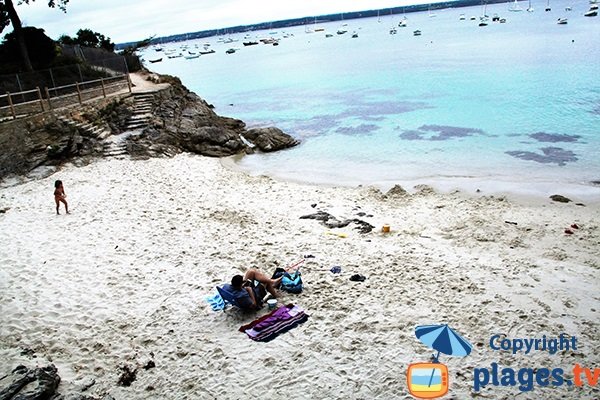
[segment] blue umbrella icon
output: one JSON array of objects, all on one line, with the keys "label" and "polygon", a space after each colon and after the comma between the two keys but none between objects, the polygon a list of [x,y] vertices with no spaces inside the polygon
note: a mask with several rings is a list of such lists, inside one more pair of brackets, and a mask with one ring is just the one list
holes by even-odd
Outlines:
[{"label": "blue umbrella icon", "polygon": [[[415,334],[420,341],[429,347],[438,351],[437,355],[433,355],[434,359],[433,363],[439,363],[438,358],[441,352],[442,353],[452,356],[465,356],[470,354],[473,346],[465,339],[463,338],[446,324],[444,325],[427,325],[417,326],[415,329]],[[429,383],[430,387],[433,378],[433,370]]]}]

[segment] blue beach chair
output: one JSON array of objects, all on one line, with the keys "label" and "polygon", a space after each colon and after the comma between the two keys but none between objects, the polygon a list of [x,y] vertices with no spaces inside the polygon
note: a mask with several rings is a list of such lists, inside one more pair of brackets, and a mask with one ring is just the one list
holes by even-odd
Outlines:
[{"label": "blue beach chair", "polygon": [[238,304],[236,299],[233,295],[233,294],[224,289],[224,288],[217,286],[217,290],[219,294],[223,300],[225,304],[225,309],[228,304],[233,306],[239,309],[243,308]]}]

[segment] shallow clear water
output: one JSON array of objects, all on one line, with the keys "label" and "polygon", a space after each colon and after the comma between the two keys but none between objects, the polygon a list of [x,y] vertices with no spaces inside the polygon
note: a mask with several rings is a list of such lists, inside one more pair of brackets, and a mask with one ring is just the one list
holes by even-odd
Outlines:
[{"label": "shallow clear water", "polygon": [[[328,39],[323,32],[306,34],[304,27],[289,28],[271,36],[281,37],[284,32],[295,36],[282,39],[279,45],[243,46],[243,34],[234,35],[240,41],[224,45],[215,38],[188,42],[190,52],[198,50],[193,45],[209,42],[216,53],[191,60],[163,58],[163,62],[149,65],[155,71],[179,76],[187,86],[216,107],[217,113],[242,119],[250,126],[274,125],[302,140],[301,146],[281,152],[243,157],[237,164],[247,171],[303,181],[343,184],[376,184],[381,185],[427,183],[444,188],[463,187],[507,188],[518,191],[543,190],[569,187],[575,191],[600,193],[589,181],[600,180],[600,84],[598,80],[600,17],[584,18],[587,1],[551,1],[552,12],[544,12],[545,1],[533,1],[535,12],[508,12],[508,4],[487,5],[487,14],[508,19],[505,24],[490,21],[487,27],[478,27],[482,7],[436,10],[434,18],[425,13],[406,14],[409,26],[390,36],[389,27],[398,25],[401,15],[347,21],[348,34],[336,35],[339,23],[318,24],[335,35]],[[270,36],[266,31],[250,33],[251,38]],[[145,59],[155,58],[161,54],[148,49]],[[556,25],[558,17],[568,17],[568,25]],[[239,48],[235,54],[224,54],[229,47]],[[415,29],[423,31],[421,36],[412,36]],[[462,12],[467,20],[458,20]],[[350,38],[354,30],[359,38]],[[528,2],[520,2],[524,10]],[[179,48],[173,44],[164,47]]]}]

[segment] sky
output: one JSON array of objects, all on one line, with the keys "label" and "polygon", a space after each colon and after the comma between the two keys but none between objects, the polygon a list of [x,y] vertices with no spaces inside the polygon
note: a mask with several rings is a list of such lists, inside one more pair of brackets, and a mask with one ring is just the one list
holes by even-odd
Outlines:
[{"label": "sky", "polygon": [[[293,18],[305,17],[342,12],[367,10],[436,2],[429,0],[188,0],[69,0],[66,14],[59,10],[48,8],[48,0],[38,0],[29,4],[15,5],[20,16],[24,26],[33,26],[44,29],[49,37],[56,39],[64,33],[74,37],[79,29],[87,28],[109,37],[115,43],[138,41],[154,35],[158,37],[184,33]],[[9,26],[3,33],[5,34],[13,30]]]}]

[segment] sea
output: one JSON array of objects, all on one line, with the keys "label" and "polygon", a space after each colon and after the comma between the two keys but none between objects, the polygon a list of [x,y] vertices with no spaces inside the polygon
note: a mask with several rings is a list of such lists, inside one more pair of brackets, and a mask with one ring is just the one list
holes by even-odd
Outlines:
[{"label": "sea", "polygon": [[[510,192],[531,195],[567,194],[600,200],[600,17],[584,17],[590,6],[587,0],[534,0],[528,13],[529,1],[517,2],[521,11],[510,11],[515,2],[460,8],[432,9],[428,11],[330,22],[309,17],[306,25],[274,30],[254,31],[161,45],[162,52],[150,47],[141,54],[150,70],[178,76],[187,87],[214,106],[217,114],[241,119],[250,127],[275,126],[302,141],[298,147],[272,153],[258,153],[237,158],[235,166],[251,174],[326,185],[373,185],[385,190],[398,184],[410,191],[415,185],[426,184],[443,191],[459,190],[486,193]],[[186,55],[211,49],[216,52],[188,60],[184,57],[170,58],[164,52]],[[266,38],[278,39],[277,44],[243,45]],[[488,15],[487,25],[480,27],[481,15]],[[567,24],[558,24],[558,18],[567,18]],[[147,62],[160,57],[162,62]]]}]

